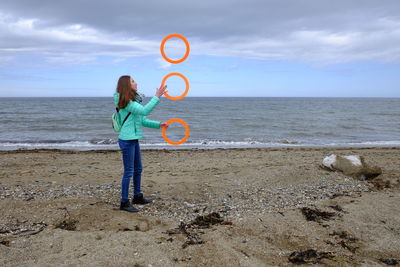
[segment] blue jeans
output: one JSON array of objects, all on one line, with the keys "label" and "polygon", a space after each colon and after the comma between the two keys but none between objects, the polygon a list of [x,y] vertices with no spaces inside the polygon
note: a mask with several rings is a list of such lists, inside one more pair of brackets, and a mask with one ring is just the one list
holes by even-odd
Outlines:
[{"label": "blue jeans", "polygon": [[124,202],[128,200],[129,186],[131,177],[133,176],[134,195],[141,195],[141,176],[142,170],[141,153],[138,139],[132,140],[124,140],[118,139],[119,146],[121,150],[123,159],[124,171],[123,177],[121,183],[121,201]]}]

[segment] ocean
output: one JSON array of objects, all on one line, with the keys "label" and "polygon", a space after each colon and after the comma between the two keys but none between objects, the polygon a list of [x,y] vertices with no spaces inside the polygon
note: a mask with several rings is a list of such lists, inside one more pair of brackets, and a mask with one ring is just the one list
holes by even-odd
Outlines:
[{"label": "ocean", "polygon": [[[163,138],[160,129],[143,128],[144,137],[140,141],[141,149],[220,148],[270,147],[306,146],[400,146],[400,98],[280,98],[258,97],[239,98],[235,97],[188,97],[178,101],[172,101],[163,96],[159,104],[147,118],[164,122],[173,118],[183,119],[190,127],[190,136],[184,144],[175,146],[167,143]],[[99,98],[0,98],[0,150],[34,149],[39,148],[89,150],[118,149],[118,134],[112,130],[111,115],[115,110],[112,96]],[[174,122],[167,129],[167,137],[174,142],[181,140],[185,134],[184,126]],[[146,104],[151,98],[146,96],[142,104]]]}]

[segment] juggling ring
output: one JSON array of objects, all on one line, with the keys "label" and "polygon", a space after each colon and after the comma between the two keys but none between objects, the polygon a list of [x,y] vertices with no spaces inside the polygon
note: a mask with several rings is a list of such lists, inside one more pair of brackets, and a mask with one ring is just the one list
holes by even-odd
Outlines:
[{"label": "juggling ring", "polygon": [[185,128],[185,135],[183,139],[177,142],[174,142],[169,139],[168,138],[166,135],[166,128],[168,127],[162,127],[162,135],[163,137],[169,144],[174,145],[179,145],[185,142],[189,136],[190,132],[190,130],[187,124],[182,120],[177,118],[174,118],[167,121],[166,124],[170,124],[174,122],[178,122],[182,124]]},{"label": "juggling ring", "polygon": [[186,85],[186,86],[185,90],[183,94],[177,97],[174,97],[170,96],[166,91],[164,94],[168,99],[173,100],[179,100],[184,98],[187,94],[189,90],[189,82],[187,78],[182,74],[177,72],[173,72],[175,73],[170,73],[163,78],[161,86],[162,88],[164,85],[166,80],[171,76],[180,76],[184,81]]},{"label": "juggling ring", "polygon": [[[188,57],[190,50],[189,42],[187,40],[183,35],[177,34],[171,34],[167,36],[162,40],[160,47],[161,54],[164,59],[170,63],[175,64],[177,64],[183,62]],[[181,59],[177,60],[173,60],[167,57],[164,51],[164,47],[167,40],[174,37],[175,37],[179,38],[184,41],[184,42],[186,46],[186,52],[184,56]]]}]

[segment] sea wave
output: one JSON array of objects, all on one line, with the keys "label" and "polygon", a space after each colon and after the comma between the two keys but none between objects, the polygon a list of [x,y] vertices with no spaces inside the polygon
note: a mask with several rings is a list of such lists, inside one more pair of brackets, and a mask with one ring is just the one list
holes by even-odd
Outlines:
[{"label": "sea wave", "polygon": [[[280,147],[312,146],[333,147],[354,146],[358,147],[373,146],[400,146],[400,140],[386,141],[345,142],[318,143],[316,142],[302,142],[286,140],[281,140],[264,142],[252,140],[236,141],[214,140],[202,140],[184,143],[184,144],[177,146],[170,145],[165,142],[149,142],[144,140],[140,142],[141,149],[186,149],[190,148],[201,149],[230,148],[257,148]],[[17,150],[48,149],[75,150],[81,151],[92,150],[120,150],[116,140],[112,139],[101,139],[103,140],[79,141],[67,141],[35,142],[31,141],[23,142],[17,142],[13,141],[7,142],[0,142],[0,150],[4,151]]]}]

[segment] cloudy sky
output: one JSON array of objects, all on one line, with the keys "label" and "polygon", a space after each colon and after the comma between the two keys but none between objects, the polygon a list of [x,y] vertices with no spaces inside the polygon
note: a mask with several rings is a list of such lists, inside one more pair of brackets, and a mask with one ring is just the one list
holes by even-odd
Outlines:
[{"label": "cloudy sky", "polygon": [[[17,96],[111,96],[114,92],[119,75],[129,74],[137,81],[139,90],[147,96],[152,96],[164,76],[171,72],[180,72],[188,78],[190,85],[188,96],[260,96],[371,97],[400,97],[400,0],[335,0],[240,0],[201,1],[177,0],[157,1],[113,0],[71,0],[67,1],[41,0],[1,0],[0,9],[0,97]],[[170,64],[161,57],[160,44],[163,38],[172,32],[184,35],[190,43],[190,55],[184,63]],[[166,43],[165,50],[169,58],[176,59],[182,57],[185,51],[185,44],[175,37]],[[177,96],[184,91],[184,83],[179,77],[173,77],[168,80],[169,94]]]}]

